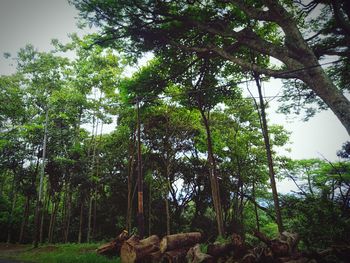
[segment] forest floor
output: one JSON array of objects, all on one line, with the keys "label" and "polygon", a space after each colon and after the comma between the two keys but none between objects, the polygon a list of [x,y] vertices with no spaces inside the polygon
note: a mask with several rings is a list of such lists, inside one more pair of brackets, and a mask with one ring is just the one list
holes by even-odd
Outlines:
[{"label": "forest floor", "polygon": [[95,251],[100,244],[92,243],[94,244],[67,244],[43,245],[38,248],[33,248],[31,244],[26,245],[16,244],[12,244],[0,243],[0,263],[26,263],[30,262],[35,263],[54,263],[87,262],[92,263],[97,262],[102,263],[119,262],[115,258],[111,259],[98,255]]}]

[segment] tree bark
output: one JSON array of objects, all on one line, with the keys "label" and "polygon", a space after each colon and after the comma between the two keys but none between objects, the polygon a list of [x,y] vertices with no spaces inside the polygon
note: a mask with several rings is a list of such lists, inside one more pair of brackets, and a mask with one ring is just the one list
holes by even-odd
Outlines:
[{"label": "tree bark", "polygon": [[128,194],[127,201],[126,228],[127,229],[130,234],[132,229],[131,230],[132,206],[132,186],[133,182],[134,166],[134,162],[136,137],[136,131],[137,127],[136,127],[132,135],[132,140],[129,141],[129,149],[128,170]]},{"label": "tree bark", "polygon": [[118,256],[120,255],[120,251],[123,244],[128,238],[128,233],[125,229],[122,233],[118,235],[115,239],[108,243],[104,244],[99,247],[98,246],[97,253],[99,254],[109,256]]},{"label": "tree bark", "polygon": [[23,241],[24,231],[26,226],[28,222],[29,211],[30,203],[30,197],[28,194],[26,197],[24,212],[23,215],[23,219],[21,225],[20,233],[18,242],[21,244]]},{"label": "tree bark", "polygon": [[260,106],[261,114],[261,127],[264,140],[267,158],[269,171],[270,182],[273,196],[275,213],[276,213],[276,220],[278,227],[279,234],[283,232],[283,227],[282,218],[280,210],[278,195],[275,179],[275,175],[273,162],[270,142],[268,129],[266,117],[265,107],[265,103],[263,99],[259,74],[253,71],[253,75],[258,89]]},{"label": "tree bark", "polygon": [[221,203],[220,193],[218,179],[216,173],[216,166],[212,145],[212,141],[210,129],[208,119],[205,114],[201,106],[199,108],[204,124],[207,136],[207,143],[209,170],[209,174],[211,186],[213,202],[216,215],[217,226],[219,235],[222,236],[224,235],[223,217]]},{"label": "tree bark", "polygon": [[138,196],[138,211],[137,215],[138,225],[138,233],[141,239],[144,235],[144,219],[143,198],[143,183],[142,164],[141,143],[140,112],[139,101],[137,101],[137,126],[138,156],[138,176],[137,180]]},{"label": "tree bark", "polygon": [[163,253],[167,251],[176,249],[188,246],[192,246],[193,245],[200,242],[202,238],[202,236],[200,232],[191,232],[187,233],[182,233],[171,235],[170,235],[163,237],[160,243],[160,249],[161,253]]},{"label": "tree bark", "polygon": [[82,199],[81,201],[80,211],[79,222],[79,228],[78,239],[78,243],[81,243],[82,239],[83,225],[83,216],[84,206],[83,202],[84,203]]},{"label": "tree bark", "polygon": [[43,203],[42,198],[43,192],[44,176],[45,172],[46,152],[47,145],[48,127],[49,115],[49,111],[50,110],[46,109],[44,134],[43,141],[43,145],[42,149],[43,151],[42,160],[42,164],[40,176],[38,195],[35,216],[36,217],[34,221],[35,222],[33,244],[35,248],[38,247],[38,244],[40,240],[40,236],[42,236],[41,226],[40,222],[40,217],[43,213],[42,208],[43,210]]}]

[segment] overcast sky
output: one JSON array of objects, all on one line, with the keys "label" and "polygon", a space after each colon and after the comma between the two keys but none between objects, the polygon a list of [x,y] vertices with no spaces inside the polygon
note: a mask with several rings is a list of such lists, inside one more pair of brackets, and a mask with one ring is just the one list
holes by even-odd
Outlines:
[{"label": "overcast sky", "polygon": [[[0,0],[0,51],[1,55],[0,62],[0,75],[12,73],[14,70],[2,56],[2,53],[7,52],[14,54],[22,47],[29,43],[32,44],[41,51],[49,51],[51,47],[50,43],[51,39],[56,38],[63,42],[67,42],[69,33],[77,32],[84,33],[76,27],[77,19],[76,21],[77,12],[73,6],[70,6],[66,0]],[[318,115],[307,122],[300,121],[300,118],[294,118],[275,113],[277,106],[275,102],[268,113],[272,123],[276,123],[284,125],[286,129],[292,132],[291,139],[292,143],[288,146],[292,151],[286,155],[297,159],[308,158],[326,158],[333,161],[337,160],[336,151],[340,149],[342,144],[349,139],[345,129],[340,123],[332,112],[324,112]],[[278,93],[281,87],[280,82],[276,80],[269,84],[264,84],[266,95],[274,95]]]}]

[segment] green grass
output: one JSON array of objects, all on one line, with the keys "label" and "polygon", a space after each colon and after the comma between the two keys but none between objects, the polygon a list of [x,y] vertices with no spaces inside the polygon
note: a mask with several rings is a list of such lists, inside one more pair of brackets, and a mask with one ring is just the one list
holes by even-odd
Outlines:
[{"label": "green grass", "polygon": [[113,263],[120,263],[120,259],[116,257],[111,259],[97,254],[94,250],[101,244],[75,244],[71,243],[68,244],[43,245],[36,249],[29,249],[21,253],[17,256],[15,258],[20,260],[38,263],[72,263],[70,262],[79,263]]}]

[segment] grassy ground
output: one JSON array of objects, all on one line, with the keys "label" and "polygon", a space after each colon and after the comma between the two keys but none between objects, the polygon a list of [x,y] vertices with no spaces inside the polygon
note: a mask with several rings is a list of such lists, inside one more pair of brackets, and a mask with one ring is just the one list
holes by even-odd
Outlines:
[{"label": "grassy ground", "polygon": [[0,244],[0,258],[7,258],[36,263],[68,263],[72,262],[77,263],[98,263],[118,263],[120,262],[119,258],[114,258],[110,259],[96,254],[95,249],[101,244],[63,244],[47,245],[43,245],[38,248],[34,249],[31,245],[5,244]]}]

